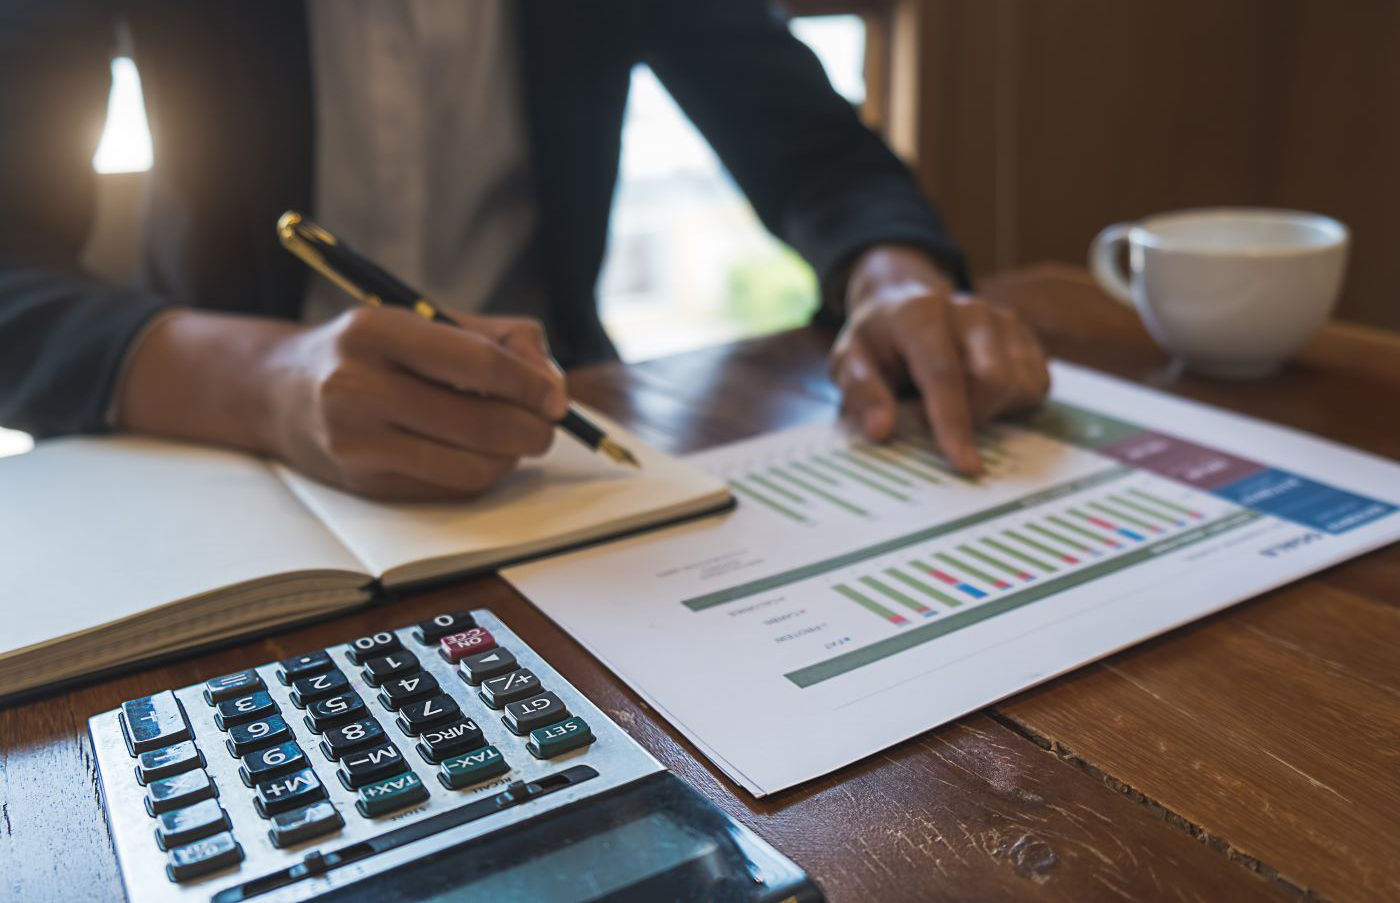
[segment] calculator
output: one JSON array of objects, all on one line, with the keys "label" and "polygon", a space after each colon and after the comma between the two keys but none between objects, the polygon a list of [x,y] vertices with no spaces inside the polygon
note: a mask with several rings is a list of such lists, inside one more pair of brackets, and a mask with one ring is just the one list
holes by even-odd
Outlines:
[{"label": "calculator", "polygon": [[665,769],[490,612],[459,609],[412,625],[133,700],[89,720],[110,829],[129,903],[344,900],[402,903],[459,900],[526,901],[647,900],[820,901],[822,893],[799,868]]}]

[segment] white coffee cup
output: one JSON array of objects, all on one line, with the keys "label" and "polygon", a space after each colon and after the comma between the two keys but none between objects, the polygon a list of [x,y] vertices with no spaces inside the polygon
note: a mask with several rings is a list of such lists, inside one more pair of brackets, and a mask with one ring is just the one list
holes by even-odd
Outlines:
[{"label": "white coffee cup", "polygon": [[[1217,208],[1166,213],[1107,227],[1094,239],[1089,252],[1089,265],[1103,289],[1137,309],[1148,331],[1161,346],[1201,374],[1227,378],[1252,378],[1269,374],[1302,347],[1333,310],[1342,284],[1349,243],[1348,231],[1342,223],[1325,216],[1295,211],[1248,208]],[[1128,243],[1131,274],[1124,276],[1119,265],[1119,244]]]}]

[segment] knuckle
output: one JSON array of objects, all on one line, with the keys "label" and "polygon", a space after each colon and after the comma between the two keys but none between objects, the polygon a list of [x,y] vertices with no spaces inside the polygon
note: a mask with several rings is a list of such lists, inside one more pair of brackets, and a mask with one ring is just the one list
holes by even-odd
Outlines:
[{"label": "knuckle", "polygon": [[378,334],[382,325],[382,311],[372,307],[360,306],[348,310],[339,315],[332,323],[337,347],[343,350],[354,350],[364,347],[371,337]]}]

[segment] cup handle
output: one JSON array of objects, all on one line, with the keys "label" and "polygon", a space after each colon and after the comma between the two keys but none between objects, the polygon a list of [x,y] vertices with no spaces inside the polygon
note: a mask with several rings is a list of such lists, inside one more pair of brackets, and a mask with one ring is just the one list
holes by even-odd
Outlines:
[{"label": "cup handle", "polygon": [[1089,253],[1089,266],[1099,285],[1109,294],[1118,300],[1130,306],[1134,304],[1130,283],[1118,264],[1119,245],[1127,241],[1134,223],[1116,223],[1105,228],[1092,240]]}]

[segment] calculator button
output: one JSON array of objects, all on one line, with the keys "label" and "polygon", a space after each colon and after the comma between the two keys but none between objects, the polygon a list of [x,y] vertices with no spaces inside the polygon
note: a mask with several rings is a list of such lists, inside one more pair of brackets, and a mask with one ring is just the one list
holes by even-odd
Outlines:
[{"label": "calculator button", "polygon": [[320,673],[334,667],[332,660],[327,652],[322,651],[282,659],[279,663],[278,678],[285,685],[290,685],[293,681]]},{"label": "calculator button", "polygon": [[396,810],[428,798],[428,791],[416,774],[410,771],[397,776],[362,787],[358,791],[357,809],[364,817],[373,817]]},{"label": "calculator button", "polygon": [[348,755],[343,759],[337,772],[342,784],[352,790],[397,774],[407,768],[400,751],[391,742],[382,745]]},{"label": "calculator button", "polygon": [[330,801],[319,801],[295,810],[274,815],[268,833],[273,845],[280,848],[290,846],[308,839],[326,834],[343,826],[344,820]]},{"label": "calculator button", "polygon": [[292,685],[291,700],[299,708],[304,708],[316,701],[342,692],[350,686],[345,674],[337,669],[309,677],[295,680]]},{"label": "calculator button", "polygon": [[488,706],[500,710],[507,703],[538,694],[542,689],[539,681],[529,669],[519,669],[509,673],[483,681],[478,695]]},{"label": "calculator button", "polygon": [[249,753],[281,742],[293,738],[290,729],[281,716],[275,715],[266,719],[230,728],[226,746],[235,758],[241,758]]},{"label": "calculator button", "polygon": [[262,817],[267,818],[277,813],[297,808],[310,802],[325,798],[325,789],[312,769],[303,769],[281,778],[257,784],[255,788],[255,806]]},{"label": "calculator button", "polygon": [[322,751],[328,759],[337,760],[358,749],[384,741],[384,731],[374,718],[368,718],[325,731],[321,746]]},{"label": "calculator button", "polygon": [[187,844],[221,831],[228,830],[230,826],[227,814],[216,799],[210,798],[181,809],[164,813],[158,817],[156,832],[157,844],[162,851]]},{"label": "calculator button", "polygon": [[403,707],[397,720],[398,725],[405,733],[416,736],[430,727],[460,716],[460,708],[455,700],[444,694],[439,694],[420,702],[408,704]]},{"label": "calculator button", "polygon": [[250,695],[219,702],[215,716],[216,725],[222,730],[226,730],[235,725],[262,718],[280,712],[278,707],[267,692],[258,692]]},{"label": "calculator button", "polygon": [[244,757],[239,769],[240,776],[245,784],[250,787],[293,770],[307,767],[308,763],[305,753],[296,742],[289,741],[264,749],[254,751]]},{"label": "calculator button", "polygon": [[243,859],[243,850],[228,831],[172,849],[168,855],[167,872],[172,881],[184,881],[239,862]]},{"label": "calculator button", "polygon": [[191,739],[191,730],[182,706],[172,691],[165,691],[154,695],[124,702],[121,707],[121,721],[129,752],[133,757],[147,751]]},{"label": "calculator button", "polygon": [[184,741],[173,745],[141,754],[136,767],[137,781],[144,785],[152,781],[182,773],[205,765],[203,757],[192,741]]},{"label": "calculator button", "polygon": [[420,700],[439,691],[439,686],[435,678],[425,672],[420,671],[387,681],[380,690],[379,699],[385,707],[396,711],[408,703]]},{"label": "calculator button", "polygon": [[201,800],[213,798],[218,795],[216,789],[208,775],[203,769],[199,769],[151,782],[148,786],[145,802],[148,814],[154,816],[177,809],[183,808]]},{"label": "calculator button", "polygon": [[588,724],[581,718],[575,716],[554,724],[532,730],[526,746],[529,752],[539,758],[546,759],[591,743],[595,738]]},{"label": "calculator button", "polygon": [[351,643],[346,656],[356,665],[364,664],[368,659],[381,656],[401,648],[401,643],[395,634],[387,631],[383,631],[372,635],[358,638]]},{"label": "calculator button", "polygon": [[454,612],[440,614],[430,619],[420,622],[413,634],[417,641],[426,645],[432,645],[446,635],[464,631],[477,626],[474,618],[468,611],[459,610]]},{"label": "calculator button", "polygon": [[507,704],[502,721],[512,732],[523,737],[536,727],[548,725],[567,718],[570,714],[563,702],[553,692],[545,692],[531,698]]},{"label": "calculator button", "polygon": [[487,746],[473,752],[451,757],[443,761],[438,776],[441,783],[449,789],[459,789],[508,772],[511,768],[495,746]]},{"label": "calculator button", "polygon": [[339,695],[318,701],[310,705],[305,721],[310,729],[316,733],[323,733],[327,730],[365,716],[366,712],[365,706],[357,692],[349,691]]},{"label": "calculator button", "polygon": [[496,642],[488,630],[481,627],[475,627],[464,631],[443,636],[439,642],[439,654],[447,661],[455,663],[467,656],[488,651],[496,647]]},{"label": "calculator button", "polygon": [[510,651],[499,647],[491,651],[468,656],[461,660],[459,667],[460,676],[468,683],[474,686],[479,685],[483,680],[507,673],[519,667],[516,658]]},{"label": "calculator button", "polygon": [[417,745],[420,754],[429,762],[438,763],[452,756],[467,752],[483,745],[485,741],[482,729],[470,718],[464,718],[450,724],[424,731]]},{"label": "calculator button", "polygon": [[419,661],[414,654],[406,650],[402,650],[388,655],[368,660],[362,674],[365,680],[373,686],[379,686],[387,679],[419,668]]},{"label": "calculator button", "polygon": [[205,684],[203,694],[206,701],[212,705],[237,696],[247,695],[266,688],[263,680],[254,669],[248,669],[208,680]]}]

